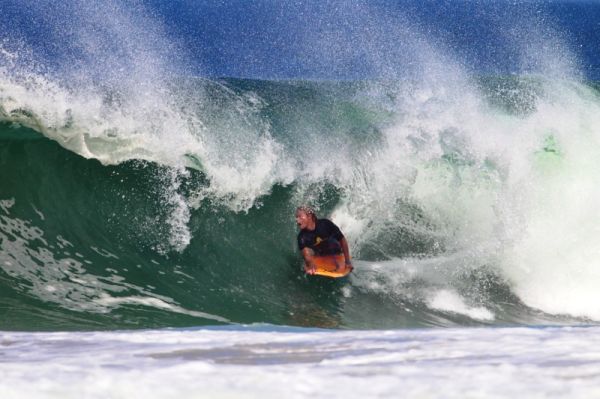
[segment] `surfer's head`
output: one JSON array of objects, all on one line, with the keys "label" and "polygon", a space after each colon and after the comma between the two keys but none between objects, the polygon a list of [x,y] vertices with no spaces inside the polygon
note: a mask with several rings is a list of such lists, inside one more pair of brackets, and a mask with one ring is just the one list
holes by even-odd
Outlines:
[{"label": "surfer's head", "polygon": [[307,206],[301,206],[296,209],[296,220],[297,224],[300,229],[314,229],[314,225],[317,219],[314,211],[311,207]]}]

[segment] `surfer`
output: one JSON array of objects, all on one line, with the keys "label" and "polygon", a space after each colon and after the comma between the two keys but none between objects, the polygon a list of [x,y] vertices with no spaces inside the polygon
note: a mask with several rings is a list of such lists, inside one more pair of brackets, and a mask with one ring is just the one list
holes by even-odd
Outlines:
[{"label": "surfer", "polygon": [[351,271],[353,268],[350,257],[348,243],[338,226],[328,219],[317,219],[315,212],[312,208],[305,206],[301,206],[296,209],[296,221],[300,231],[298,235],[298,243],[299,249],[302,253],[305,263],[304,269],[307,274],[314,274],[316,269],[313,260],[315,256],[338,255],[343,253],[345,262],[345,265],[336,264],[336,272],[345,266],[345,270]]}]

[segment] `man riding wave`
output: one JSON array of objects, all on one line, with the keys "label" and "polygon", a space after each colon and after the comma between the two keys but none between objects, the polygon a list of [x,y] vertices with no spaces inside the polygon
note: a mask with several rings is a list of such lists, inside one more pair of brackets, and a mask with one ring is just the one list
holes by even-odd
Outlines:
[{"label": "man riding wave", "polygon": [[352,265],[347,241],[337,225],[328,219],[318,219],[312,208],[305,206],[301,206],[296,209],[296,222],[300,230],[298,237],[298,246],[304,258],[305,263],[304,267],[307,274],[315,274],[316,267],[313,261],[314,257],[319,256],[338,255],[343,253],[345,262],[343,266],[336,262],[336,272],[344,267],[350,270],[354,269]]}]

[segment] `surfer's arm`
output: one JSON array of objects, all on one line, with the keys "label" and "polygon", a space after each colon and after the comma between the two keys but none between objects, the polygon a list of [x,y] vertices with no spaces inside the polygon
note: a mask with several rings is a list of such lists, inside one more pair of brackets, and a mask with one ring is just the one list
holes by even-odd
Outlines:
[{"label": "surfer's arm", "polygon": [[351,261],[349,249],[349,247],[346,239],[344,237],[338,242],[340,242],[343,254],[344,254],[345,262],[346,267],[353,268]]},{"label": "surfer's arm", "polygon": [[305,264],[304,269],[305,267],[305,272],[309,274],[314,274],[316,268],[313,261],[314,252],[313,252],[310,248],[306,247],[302,249],[302,254],[304,258]]}]

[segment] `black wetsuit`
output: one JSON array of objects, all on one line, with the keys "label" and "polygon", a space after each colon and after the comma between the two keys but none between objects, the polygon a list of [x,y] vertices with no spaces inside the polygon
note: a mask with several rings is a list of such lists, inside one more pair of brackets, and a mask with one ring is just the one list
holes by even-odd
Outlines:
[{"label": "black wetsuit", "polygon": [[341,254],[342,250],[340,242],[344,237],[339,228],[334,223],[327,219],[317,219],[316,222],[315,230],[302,229],[298,235],[298,246],[301,251],[306,247],[312,249],[317,256],[337,254]]}]

